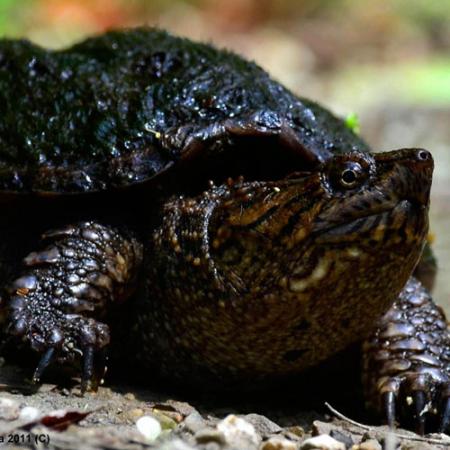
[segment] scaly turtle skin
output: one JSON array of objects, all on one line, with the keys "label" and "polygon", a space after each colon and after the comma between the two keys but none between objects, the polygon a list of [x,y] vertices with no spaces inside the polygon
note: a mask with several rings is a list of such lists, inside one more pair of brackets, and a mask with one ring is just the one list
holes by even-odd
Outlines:
[{"label": "scaly turtle skin", "polygon": [[[261,68],[233,54],[147,28],[108,33],[61,51],[46,51],[26,41],[0,41],[0,180],[3,221],[0,248],[0,280],[5,288],[2,301],[3,328],[42,354],[33,378],[38,381],[49,363],[82,360],[82,389],[88,389],[95,378],[95,356],[108,348],[116,326],[132,342],[137,362],[144,369],[157,369],[163,376],[209,384],[222,380],[262,380],[296,373],[317,364],[355,342],[366,340],[364,360],[368,399],[393,425],[399,403],[401,420],[410,413],[401,410],[407,396],[412,396],[418,432],[425,432],[425,405],[432,415],[441,415],[441,428],[446,430],[449,420],[449,334],[444,318],[421,284],[411,276],[422,252],[428,229],[428,210],[433,161],[427,150],[405,149],[373,155],[366,144],[337,118],[315,103],[298,97],[271,79]],[[34,251],[39,233],[45,248]]]}]

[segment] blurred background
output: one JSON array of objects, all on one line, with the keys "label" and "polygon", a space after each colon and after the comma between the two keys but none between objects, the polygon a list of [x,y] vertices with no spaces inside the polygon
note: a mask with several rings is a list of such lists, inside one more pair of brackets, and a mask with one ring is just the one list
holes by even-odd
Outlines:
[{"label": "blurred background", "polygon": [[298,94],[318,100],[342,116],[357,113],[361,133],[377,151],[411,146],[430,148],[436,160],[432,205],[432,231],[436,237],[434,247],[439,259],[440,273],[434,297],[450,311],[450,2],[437,0],[125,0],[0,0],[0,37],[26,37],[46,47],[61,48],[85,37],[111,28],[146,24],[166,28],[172,32],[232,49],[256,61],[278,79]]}]

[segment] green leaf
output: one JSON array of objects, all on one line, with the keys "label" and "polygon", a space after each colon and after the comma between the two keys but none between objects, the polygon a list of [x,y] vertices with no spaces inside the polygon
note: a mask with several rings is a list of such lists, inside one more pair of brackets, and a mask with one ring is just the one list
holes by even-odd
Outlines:
[{"label": "green leaf", "polygon": [[345,119],[345,125],[352,131],[356,134],[359,134],[360,130],[360,122],[358,117],[356,113],[352,112],[353,113],[348,114]]}]

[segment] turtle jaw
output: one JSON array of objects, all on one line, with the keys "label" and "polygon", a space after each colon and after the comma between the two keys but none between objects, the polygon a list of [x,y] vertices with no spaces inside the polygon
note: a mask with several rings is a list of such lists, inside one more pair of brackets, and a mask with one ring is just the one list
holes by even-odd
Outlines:
[{"label": "turtle jaw", "polygon": [[394,207],[378,213],[365,215],[345,223],[331,226],[320,231],[317,235],[315,242],[319,245],[330,245],[338,243],[342,245],[349,244],[357,244],[359,248],[368,247],[373,248],[378,247],[388,249],[394,246],[404,245],[412,248],[422,248],[428,231],[428,207],[408,200],[401,200]]},{"label": "turtle jaw", "polygon": [[[329,196],[315,217],[311,219],[310,233],[292,250],[290,261],[280,284],[284,289],[277,298],[286,295],[293,310],[298,307],[297,320],[305,318],[310,325],[307,331],[303,331],[301,342],[296,342],[296,349],[301,348],[311,349],[311,365],[340,350],[366,336],[374,326],[374,318],[381,316],[393,303],[411,275],[421,254],[428,227],[428,215],[429,195],[433,165],[431,157],[414,150],[403,150],[396,152],[371,156],[370,167],[371,173],[356,190],[333,190],[337,184],[323,183]],[[343,323],[345,330],[335,333],[336,321]],[[315,312],[325,310],[332,312],[327,316]],[[313,352],[316,348],[325,349],[318,355]],[[331,339],[334,346],[332,351],[327,346]]]}]

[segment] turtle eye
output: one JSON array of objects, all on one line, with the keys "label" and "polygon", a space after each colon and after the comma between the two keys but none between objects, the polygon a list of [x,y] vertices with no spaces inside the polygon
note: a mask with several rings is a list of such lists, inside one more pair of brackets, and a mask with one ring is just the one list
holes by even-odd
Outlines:
[{"label": "turtle eye", "polygon": [[338,176],[338,181],[341,187],[348,189],[352,189],[360,185],[365,178],[365,173],[361,165],[357,162],[351,161],[346,161],[340,169],[340,172]]}]

